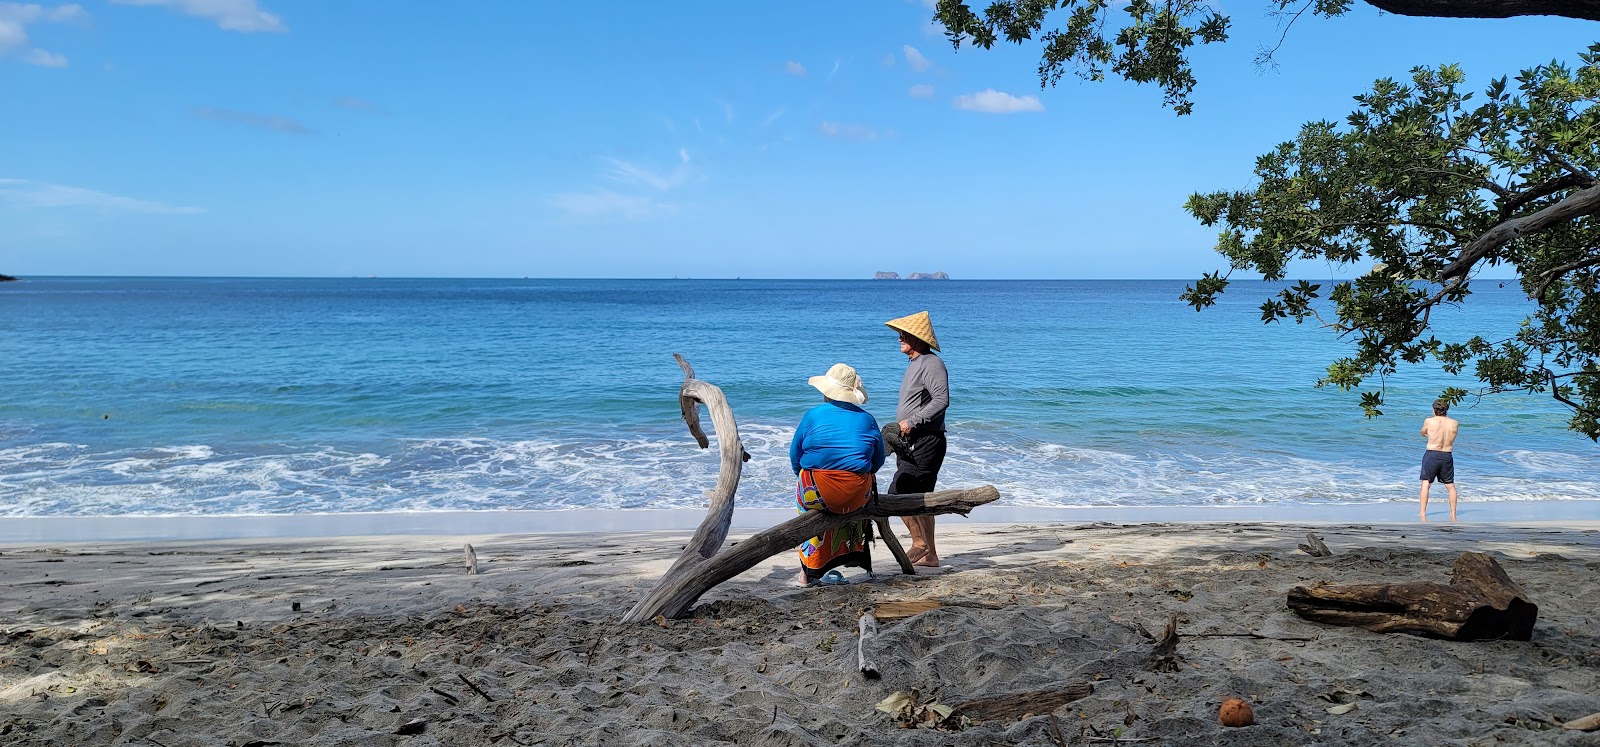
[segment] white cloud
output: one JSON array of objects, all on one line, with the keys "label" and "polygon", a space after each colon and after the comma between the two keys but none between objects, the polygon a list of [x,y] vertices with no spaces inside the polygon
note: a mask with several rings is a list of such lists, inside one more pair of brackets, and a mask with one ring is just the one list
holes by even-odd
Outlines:
[{"label": "white cloud", "polygon": [[362,111],[376,113],[382,113],[382,109],[373,103],[357,97],[347,96],[335,98],[333,103],[337,106],[343,108],[356,111]]},{"label": "white cloud", "polygon": [[202,107],[194,110],[195,115],[209,120],[255,127],[293,134],[305,135],[315,132],[299,122],[283,117],[208,107]]},{"label": "white cloud", "polygon": [[69,63],[65,56],[37,48],[34,48],[25,53],[22,58],[25,63],[38,66],[51,67],[67,67]]},{"label": "white cloud", "polygon": [[0,2],[0,57],[18,51],[23,62],[30,64],[49,67],[65,67],[68,63],[66,56],[30,47],[27,26],[39,22],[70,22],[86,19],[89,15],[77,3],[50,7],[32,3]]},{"label": "white cloud", "polygon": [[888,67],[892,67],[896,61],[896,56],[892,53],[886,53],[884,57],[880,60],[882,65]]},{"label": "white cloud", "polygon": [[903,53],[907,63],[915,72],[924,72],[932,67],[932,62],[915,48],[909,45],[903,45]]},{"label": "white cloud", "polygon": [[115,4],[168,7],[189,15],[214,21],[222,29],[247,33],[256,32],[284,32],[289,29],[277,16],[260,8],[255,0],[112,0]]},{"label": "white cloud", "polygon": [[790,61],[785,62],[784,69],[786,73],[799,77],[807,77],[808,73],[804,65],[796,61]]},{"label": "white cloud", "polygon": [[770,126],[783,116],[786,110],[786,107],[780,107],[765,118],[762,123],[763,128]]},{"label": "white cloud", "polygon": [[819,126],[819,131],[825,136],[835,138],[862,142],[876,140],[878,136],[874,130],[864,125],[836,123],[829,121],[822,121]]},{"label": "white cloud", "polygon": [[556,194],[547,199],[547,204],[573,217],[594,219],[617,218],[628,220],[640,220],[673,215],[679,211],[676,205],[658,201],[648,196],[625,195],[609,190],[595,190],[597,191]]},{"label": "white cloud", "polygon": [[634,163],[613,158],[603,159],[609,164],[608,175],[618,181],[635,185],[650,187],[659,191],[668,191],[687,183],[694,175],[692,161],[686,149],[679,148],[679,162],[671,172],[663,173]]},{"label": "white cloud", "polygon": [[1044,107],[1036,96],[1017,97],[1010,94],[992,89],[987,89],[981,92],[957,96],[953,100],[953,108],[989,113],[1044,112]]},{"label": "white cloud", "polygon": [[201,208],[186,206],[175,206],[157,202],[121,196],[83,188],[51,184],[16,178],[0,178],[0,201],[27,208],[87,208],[114,211],[149,214],[197,214],[205,211]]},{"label": "white cloud", "polygon": [[909,95],[914,98],[928,98],[933,96],[935,92],[934,86],[927,84],[915,84],[909,90]]}]

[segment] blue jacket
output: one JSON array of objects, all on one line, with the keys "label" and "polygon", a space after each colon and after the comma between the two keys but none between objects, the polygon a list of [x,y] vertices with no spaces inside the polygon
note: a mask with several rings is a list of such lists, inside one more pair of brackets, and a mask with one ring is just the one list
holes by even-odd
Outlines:
[{"label": "blue jacket", "polygon": [[860,473],[876,472],[883,466],[886,454],[879,427],[873,416],[854,404],[831,400],[806,411],[798,426],[790,448],[791,467],[797,475],[801,469],[842,470]]}]

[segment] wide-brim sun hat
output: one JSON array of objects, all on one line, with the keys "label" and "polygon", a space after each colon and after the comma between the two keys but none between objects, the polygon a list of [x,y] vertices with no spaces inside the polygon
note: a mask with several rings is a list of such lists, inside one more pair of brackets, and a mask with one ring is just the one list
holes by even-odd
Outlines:
[{"label": "wide-brim sun hat", "polygon": [[855,369],[845,363],[837,363],[832,366],[825,375],[810,377],[807,382],[829,399],[857,404],[865,404],[868,400],[868,396]]},{"label": "wide-brim sun hat", "polygon": [[923,311],[917,313],[885,322],[886,326],[911,335],[928,344],[932,350],[939,351],[940,347],[932,326],[929,312]]}]

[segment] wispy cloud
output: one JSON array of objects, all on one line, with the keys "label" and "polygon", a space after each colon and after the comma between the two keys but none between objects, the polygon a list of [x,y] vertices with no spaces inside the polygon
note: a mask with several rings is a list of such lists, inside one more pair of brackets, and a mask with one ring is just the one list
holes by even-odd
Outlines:
[{"label": "wispy cloud", "polygon": [[607,174],[612,178],[624,183],[647,187],[661,191],[668,191],[687,183],[694,175],[692,160],[686,148],[679,148],[679,161],[671,171],[664,173],[635,163],[614,158],[604,158],[609,166]]},{"label": "wispy cloud", "polygon": [[784,71],[789,74],[799,77],[807,77],[808,71],[804,65],[796,61],[791,60],[784,63]]},{"label": "wispy cloud", "polygon": [[279,17],[258,7],[256,0],[112,0],[112,3],[139,6],[158,6],[170,8],[185,14],[214,21],[221,29],[246,33],[261,32],[287,32],[288,28]]},{"label": "wispy cloud", "polygon": [[902,50],[908,66],[917,72],[924,72],[931,68],[933,63],[915,48],[909,45],[904,45]]},{"label": "wispy cloud", "polygon": [[1033,96],[1018,97],[1005,92],[989,89],[980,92],[960,95],[953,99],[953,106],[957,109],[989,113],[1002,113],[1037,112],[1044,111],[1044,107],[1037,97]]},{"label": "wispy cloud", "polygon": [[934,86],[927,84],[917,84],[910,87],[909,91],[909,95],[914,98],[928,98],[933,96],[935,92]]},{"label": "wispy cloud", "polygon": [[121,196],[84,188],[52,184],[17,178],[0,178],[0,202],[28,208],[85,208],[109,211],[151,214],[193,214],[204,213],[203,209],[197,207],[168,205],[164,203]]},{"label": "wispy cloud", "polygon": [[50,7],[29,3],[0,2],[0,57],[19,51],[22,62],[29,64],[48,67],[67,67],[68,59],[63,55],[36,48],[31,48],[27,30],[28,25],[39,22],[70,22],[86,19],[89,15],[77,3]]},{"label": "wispy cloud", "polygon": [[881,64],[886,67],[892,67],[896,62],[896,56],[892,53],[886,53],[881,60]]},{"label": "wispy cloud", "polygon": [[34,48],[25,53],[22,58],[25,63],[38,66],[59,68],[67,67],[69,63],[68,58],[63,55],[46,51],[42,49]]},{"label": "wispy cloud", "polygon": [[628,195],[602,189],[593,191],[555,194],[547,199],[547,204],[573,217],[589,219],[603,219],[618,218],[626,220],[641,220],[675,215],[679,210],[677,205],[660,201],[650,196]]},{"label": "wispy cloud", "polygon": [[783,116],[786,110],[785,106],[779,108],[767,116],[762,123],[762,127],[766,127],[770,126]]},{"label": "wispy cloud", "polygon": [[839,123],[828,121],[822,121],[819,126],[819,132],[825,136],[833,138],[863,142],[876,140],[878,136],[877,132],[871,128],[864,125]]},{"label": "wispy cloud", "polygon": [[195,115],[204,119],[226,123],[237,124],[266,129],[292,134],[303,135],[314,134],[313,130],[296,121],[282,117],[209,107],[202,107],[194,110]]},{"label": "wispy cloud", "polygon": [[357,97],[345,96],[334,99],[334,104],[339,107],[351,110],[378,113],[382,113],[382,109],[373,103]]}]

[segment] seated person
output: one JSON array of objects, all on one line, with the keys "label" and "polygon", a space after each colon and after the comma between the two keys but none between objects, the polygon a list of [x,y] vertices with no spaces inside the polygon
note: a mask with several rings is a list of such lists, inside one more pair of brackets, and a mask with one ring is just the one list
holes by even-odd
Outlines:
[{"label": "seated person", "polygon": [[[868,398],[855,369],[841,362],[832,366],[825,375],[811,377],[807,382],[824,394],[824,403],[806,411],[798,426],[790,448],[791,466],[798,477],[797,506],[800,511],[823,510],[837,514],[851,513],[863,507],[876,488],[874,474],[885,462],[885,447],[875,418],[860,407]],[[863,567],[870,573],[870,518],[835,527],[803,544],[799,551],[802,568],[798,581],[805,586],[816,583],[832,568],[847,565]]]}]

